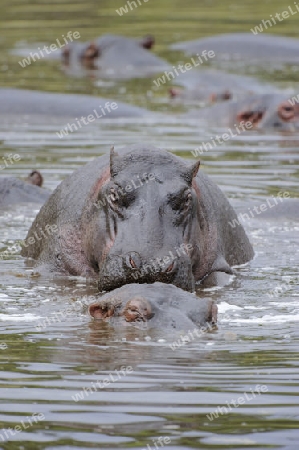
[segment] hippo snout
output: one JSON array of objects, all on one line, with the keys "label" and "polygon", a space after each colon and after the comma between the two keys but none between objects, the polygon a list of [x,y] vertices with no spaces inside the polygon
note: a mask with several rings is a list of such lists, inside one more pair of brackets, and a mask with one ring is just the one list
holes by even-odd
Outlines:
[{"label": "hippo snout", "polygon": [[151,319],[154,315],[151,305],[147,299],[139,297],[137,297],[128,301],[126,305],[122,314],[127,322],[141,321],[145,322]]},{"label": "hippo snout", "polygon": [[107,292],[124,285],[133,283],[148,284],[159,282],[171,284],[182,288],[187,291],[193,292],[195,288],[195,283],[192,271],[191,262],[189,258],[169,258],[165,264],[161,258],[151,259],[147,262],[143,260],[139,253],[135,252],[129,252],[123,255],[108,256],[99,273],[98,287],[100,292],[106,291]]},{"label": "hippo snout", "polygon": [[176,262],[175,260],[165,267],[165,265],[161,264],[152,264],[152,268],[147,264],[142,262],[140,255],[136,252],[129,252],[125,257],[125,263],[127,268],[131,270],[140,270],[144,269],[148,271],[150,270],[155,273],[159,272],[164,273],[170,273],[174,272],[177,266]]},{"label": "hippo snout", "polygon": [[117,318],[124,322],[146,322],[151,319],[154,315],[150,302],[141,296],[130,298],[126,303],[122,297],[115,297],[112,295],[104,298],[98,302],[90,305],[88,310],[90,315],[96,319],[106,321],[111,319],[112,317]]}]

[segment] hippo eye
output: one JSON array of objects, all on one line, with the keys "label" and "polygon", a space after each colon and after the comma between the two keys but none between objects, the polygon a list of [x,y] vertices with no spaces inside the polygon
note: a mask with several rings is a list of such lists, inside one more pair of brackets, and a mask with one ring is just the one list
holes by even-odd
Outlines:
[{"label": "hippo eye", "polygon": [[288,121],[294,118],[295,114],[295,110],[293,106],[292,106],[288,103],[284,103],[280,105],[278,109],[278,114],[280,118],[284,121]]},{"label": "hippo eye", "polygon": [[113,188],[111,188],[110,193],[110,200],[112,203],[116,203],[118,201],[119,197],[115,189]]},{"label": "hippo eye", "polygon": [[185,200],[185,209],[188,209],[190,206],[192,202],[192,196],[191,192],[188,192],[188,193]]}]

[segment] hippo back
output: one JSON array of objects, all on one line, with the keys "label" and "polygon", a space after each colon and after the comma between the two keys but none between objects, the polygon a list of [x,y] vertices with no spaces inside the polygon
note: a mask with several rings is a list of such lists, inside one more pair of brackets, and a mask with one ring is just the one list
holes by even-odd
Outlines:
[{"label": "hippo back", "polygon": [[50,197],[50,192],[38,186],[32,185],[13,177],[4,177],[0,179],[0,207],[6,207],[21,203],[43,203]]}]

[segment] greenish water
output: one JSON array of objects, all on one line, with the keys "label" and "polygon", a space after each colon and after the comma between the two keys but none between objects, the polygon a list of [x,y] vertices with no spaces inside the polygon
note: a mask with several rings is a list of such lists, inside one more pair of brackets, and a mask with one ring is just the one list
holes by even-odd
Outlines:
[{"label": "greenish water", "polygon": [[[60,71],[57,62],[41,61],[23,70],[18,63],[19,57],[11,55],[9,51],[19,44],[30,45],[38,42],[52,44],[69,30],[79,32],[84,42],[106,33],[123,34],[130,37],[138,37],[148,34],[154,34],[156,41],[155,51],[169,61],[177,62],[177,54],[168,51],[167,46],[177,41],[186,40],[228,32],[248,32],[263,19],[269,19],[269,16],[288,8],[278,0],[261,2],[255,1],[195,1],[150,0],[137,8],[120,17],[115,10],[126,4],[123,0],[113,0],[113,8],[110,0],[92,1],[58,1],[44,2],[6,1],[0,0],[1,9],[0,28],[1,32],[0,47],[0,82],[2,86],[9,86],[63,92],[81,92],[101,95],[106,92],[105,88],[95,87],[91,80],[81,79],[67,79]],[[299,16],[294,15],[269,29],[271,33],[297,37]],[[150,86],[149,80],[137,83],[128,83],[129,94],[134,98],[139,90]],[[279,81],[282,75],[278,72],[275,76]],[[114,94],[118,93],[116,89],[109,90]],[[163,88],[159,94],[164,95]]]},{"label": "greenish water", "polygon": [[[219,306],[219,329],[174,351],[169,346],[177,336],[164,336],[163,331],[141,332],[129,329],[123,334],[91,322],[84,308],[90,294],[94,294],[95,288],[76,278],[32,278],[25,269],[23,260],[18,253],[0,261],[0,450],[83,450],[93,448],[121,449],[153,447],[159,437],[168,437],[171,442],[163,447],[170,450],[211,449],[297,449],[299,440],[298,297],[299,223],[283,216],[275,220],[258,218],[243,223],[255,248],[256,257],[250,264],[238,270],[238,275],[231,284],[219,290],[206,291],[204,295],[213,298]],[[62,72],[59,61],[42,60],[22,69],[13,50],[31,48],[37,43],[51,44],[70,30],[79,31],[84,41],[109,32],[137,38],[151,32],[156,38],[155,52],[174,64],[183,56],[166,48],[173,42],[227,32],[247,32],[264,18],[288,8],[279,1],[191,1],[151,0],[120,18],[114,10],[124,5],[124,1],[4,1],[0,0],[0,86],[100,95],[163,111],[170,110],[166,87],[152,92],[152,78],[109,83],[89,78],[69,78]],[[46,188],[53,189],[68,174],[96,156],[108,151],[112,143],[117,147],[143,141],[165,148],[191,160],[191,151],[211,136],[210,130],[187,125],[174,118],[168,122],[110,122],[77,132],[62,141],[56,136],[57,127],[50,124],[32,124],[0,123],[0,158],[11,153],[21,155],[21,160],[0,174],[26,177],[31,168],[38,167],[43,171]],[[299,160],[298,153],[298,135],[261,134],[254,133],[216,147],[203,156],[201,168],[217,182],[239,212],[245,212],[256,202],[260,203],[282,190],[298,197]],[[38,207],[19,206],[0,212],[0,250],[8,248],[17,240],[24,239]],[[265,65],[256,73],[259,77],[277,84],[296,86],[298,75],[292,67],[270,72]],[[134,370],[97,392],[83,391],[123,367],[131,366]],[[270,29],[273,33],[297,37],[299,13]],[[7,438],[3,430],[27,423],[34,412],[45,417]],[[252,397],[258,385],[267,387],[267,391]],[[219,407],[223,408],[212,421],[207,416]],[[76,395],[83,392],[83,399],[75,401]],[[274,288],[279,288],[277,296],[271,296]],[[232,406],[241,396],[244,401]]]}]

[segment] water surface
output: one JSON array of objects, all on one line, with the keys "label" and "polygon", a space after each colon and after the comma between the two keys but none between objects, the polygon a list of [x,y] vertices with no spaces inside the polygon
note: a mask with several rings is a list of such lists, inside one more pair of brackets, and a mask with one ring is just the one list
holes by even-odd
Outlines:
[{"label": "water surface", "polygon": [[[121,333],[91,321],[86,314],[87,297],[96,293],[96,287],[79,278],[36,277],[13,248],[17,240],[24,239],[38,208],[34,205],[23,205],[0,212],[0,250],[11,249],[11,255],[0,260],[0,349],[1,367],[0,390],[0,449],[39,449],[56,450],[102,448],[119,449],[155,447],[159,437],[169,438],[166,449],[253,448],[297,449],[299,438],[298,296],[299,222],[282,214],[277,220],[261,215],[243,222],[257,253],[254,260],[238,270],[238,275],[224,288],[203,291],[200,295],[213,298],[219,306],[219,330],[205,334],[174,350],[170,346],[181,337],[179,332],[169,335],[160,330],[153,331],[129,329]],[[167,53],[167,45],[175,41],[231,31],[247,31],[269,15],[284,9],[280,2],[192,1],[150,1],[126,16],[118,17],[114,9],[124,5],[118,0],[112,8],[111,2],[45,2],[1,1],[0,77],[2,86],[101,95],[164,112],[168,111],[167,87],[153,91],[152,79],[110,83],[102,80],[66,77],[57,61],[42,61],[22,70],[12,49],[30,48],[38,42],[51,43],[69,30],[79,30],[84,41],[104,32],[119,33],[137,37],[152,31],[157,37],[157,53],[174,63],[182,56]],[[116,148],[138,142],[146,142],[164,148],[193,161],[191,151],[214,135],[215,130],[203,129],[178,119],[173,108],[171,117],[161,120],[104,122],[87,127],[61,140],[56,134],[58,124],[41,122],[20,124],[6,120],[0,122],[0,159],[12,153],[22,156],[19,162],[6,168],[1,174],[25,177],[32,168],[42,168],[47,189],[54,189],[65,176],[95,157],[108,151],[112,143]],[[281,191],[298,198],[298,177],[299,171],[298,136],[290,135],[249,133],[205,153],[202,158],[202,168],[223,190],[239,213],[245,213],[256,204],[266,202]],[[279,86],[296,88],[296,66],[270,72],[265,66],[256,75]],[[295,15],[270,31],[296,37],[297,24]],[[8,429],[21,425],[23,431],[10,436]],[[33,413],[40,414],[43,420],[32,420]]]}]

